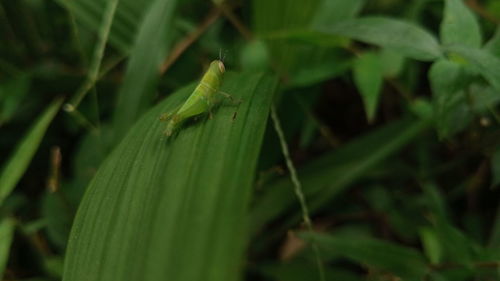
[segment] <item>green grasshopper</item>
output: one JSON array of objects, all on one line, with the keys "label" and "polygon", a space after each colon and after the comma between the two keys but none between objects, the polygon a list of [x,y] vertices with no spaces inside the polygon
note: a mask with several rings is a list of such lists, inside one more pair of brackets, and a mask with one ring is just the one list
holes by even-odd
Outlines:
[{"label": "green grasshopper", "polygon": [[216,95],[219,94],[229,99],[233,100],[232,96],[228,94],[219,91],[225,69],[223,62],[220,60],[213,60],[208,69],[193,92],[184,103],[178,109],[168,113],[164,113],[159,117],[160,121],[168,121],[164,133],[167,137],[171,136],[181,125],[186,120],[192,117],[197,116],[208,111],[210,120],[212,117],[212,110],[217,102]]}]

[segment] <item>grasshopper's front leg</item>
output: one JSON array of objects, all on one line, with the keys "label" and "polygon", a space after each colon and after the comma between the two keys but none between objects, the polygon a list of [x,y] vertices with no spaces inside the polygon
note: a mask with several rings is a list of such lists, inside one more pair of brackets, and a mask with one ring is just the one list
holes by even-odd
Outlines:
[{"label": "grasshopper's front leg", "polygon": [[163,122],[163,121],[167,121],[171,119],[178,111],[181,106],[177,106],[171,111],[163,113],[159,116],[159,120]]}]

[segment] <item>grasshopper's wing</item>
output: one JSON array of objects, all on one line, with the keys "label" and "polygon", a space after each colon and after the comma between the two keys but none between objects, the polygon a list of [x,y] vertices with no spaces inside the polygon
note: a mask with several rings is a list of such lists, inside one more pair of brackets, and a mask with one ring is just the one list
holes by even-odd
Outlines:
[{"label": "grasshopper's wing", "polygon": [[212,101],[208,99],[209,95],[203,92],[207,90],[199,85],[196,88],[186,101],[178,111],[177,114],[183,118],[187,118],[201,114],[209,111],[209,110],[212,105],[211,103]]}]

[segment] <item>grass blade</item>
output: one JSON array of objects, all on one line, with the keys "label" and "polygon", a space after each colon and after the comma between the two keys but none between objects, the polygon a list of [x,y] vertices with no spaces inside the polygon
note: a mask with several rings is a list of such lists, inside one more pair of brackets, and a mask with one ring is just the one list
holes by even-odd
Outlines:
[{"label": "grass blade", "polygon": [[111,27],[118,4],[120,0],[110,0],[103,16],[101,27],[98,33],[98,40],[95,46],[93,56],[86,81],[71,100],[67,106],[71,106],[68,111],[73,111],[79,104],[90,89],[94,86],[97,81],[100,68],[101,64]]},{"label": "grass blade", "polygon": [[238,106],[222,106],[215,111],[213,120],[198,120],[185,125],[174,138],[165,139],[162,135],[165,124],[158,121],[159,115],[176,107],[191,93],[193,87],[186,88],[176,93],[146,114],[131,130],[121,143],[100,168],[87,190],[76,217],[69,243],[64,275],[64,281],[103,280],[174,280],[178,281],[207,280],[237,280],[244,247],[246,224],[245,218],[261,143],[271,102],[277,80],[267,75],[239,74],[228,73],[222,90],[244,101]]},{"label": "grass blade", "polygon": [[15,225],[13,220],[9,219],[3,219],[0,223],[0,279],[3,280],[4,273],[7,263],[9,255],[11,245],[14,232],[14,227]]},{"label": "grass blade", "polygon": [[149,107],[156,85],[160,75],[159,70],[164,58],[168,52],[169,47],[172,40],[172,23],[175,9],[177,4],[177,0],[155,0],[145,16],[145,20],[140,27],[131,55],[131,58],[128,64],[124,79],[119,95],[114,117],[115,140],[119,141],[142,113]]},{"label": "grass blade", "polygon": [[0,206],[2,205],[3,201],[12,191],[26,170],[40,143],[46,131],[52,120],[58,111],[63,100],[58,99],[53,102],[38,119],[29,131],[10,158],[6,163],[0,175]]},{"label": "grass blade", "polygon": [[304,233],[300,235],[310,241],[316,242],[326,252],[330,252],[336,255],[340,255],[357,262],[391,272],[402,278],[402,280],[411,280],[415,281],[420,280],[425,276],[427,269],[425,258],[416,250],[385,241],[366,237],[353,237],[353,235],[331,235],[315,233]]}]

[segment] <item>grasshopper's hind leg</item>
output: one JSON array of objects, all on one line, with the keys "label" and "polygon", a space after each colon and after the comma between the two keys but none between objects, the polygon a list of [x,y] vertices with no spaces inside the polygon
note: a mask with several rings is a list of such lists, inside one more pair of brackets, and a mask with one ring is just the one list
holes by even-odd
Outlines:
[{"label": "grasshopper's hind leg", "polygon": [[230,100],[231,103],[235,105],[239,105],[242,101],[241,99],[238,99],[232,96],[232,95],[222,91],[217,91],[217,95],[218,94],[229,100]]},{"label": "grasshopper's hind leg", "polygon": [[159,116],[159,120],[163,122],[164,121],[168,121],[173,118],[173,116],[177,113],[181,106],[177,106],[171,111],[163,113]]}]

